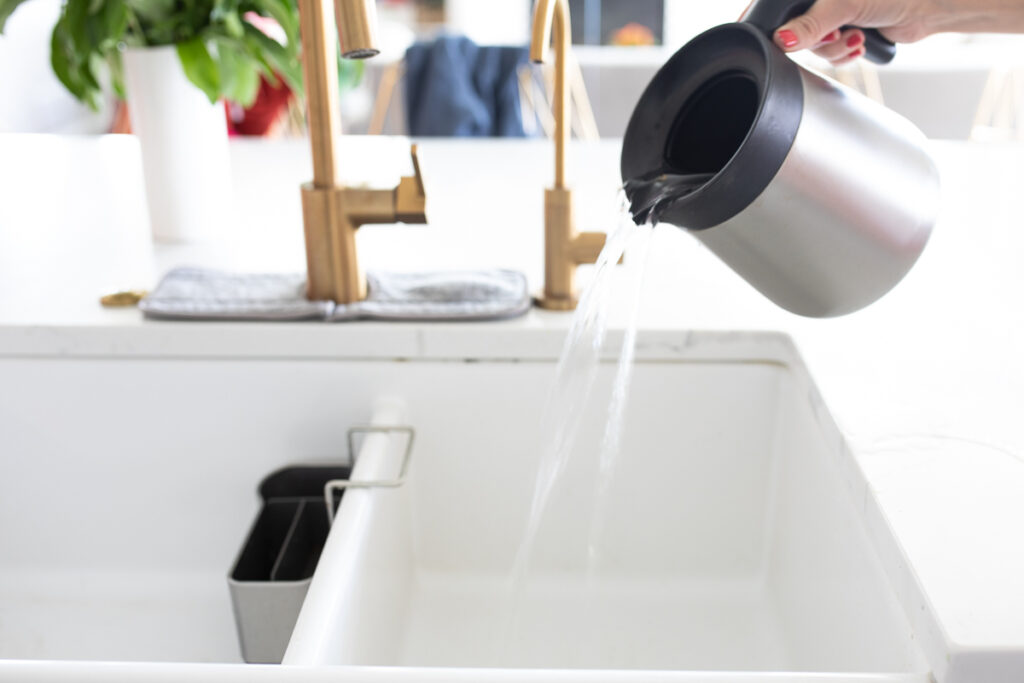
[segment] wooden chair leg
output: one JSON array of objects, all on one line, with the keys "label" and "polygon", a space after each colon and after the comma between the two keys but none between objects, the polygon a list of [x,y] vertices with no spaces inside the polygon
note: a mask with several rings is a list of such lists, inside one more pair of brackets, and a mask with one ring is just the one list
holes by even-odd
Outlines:
[{"label": "wooden chair leg", "polygon": [[538,82],[534,68],[529,64],[520,69],[519,80],[521,99],[525,106],[525,113],[524,118],[531,116],[536,118],[545,136],[549,139],[554,136],[554,120],[549,101],[541,86]]},{"label": "wooden chair leg", "polygon": [[368,129],[368,135],[379,135],[383,133],[389,111],[394,98],[395,90],[404,73],[404,61],[399,61],[389,67],[383,72],[375,99],[373,111]]},{"label": "wooden chair leg", "polygon": [[[572,105],[571,129],[578,139],[592,141],[599,140],[600,136],[596,120],[579,64],[574,58],[570,60],[569,88]],[[553,82],[553,70],[547,66],[541,68],[540,80],[544,87],[537,83],[537,79],[527,68],[520,72],[520,91],[534,111],[546,136],[551,139],[554,129],[554,120],[551,108],[554,87]]]},{"label": "wooden chair leg", "polygon": [[599,140],[600,136],[596,119],[586,87],[581,67],[574,55],[570,54],[570,88],[574,105],[573,109],[578,117],[579,128],[576,133],[580,139],[591,141]]},{"label": "wooden chair leg", "polygon": [[986,81],[974,118],[971,135],[971,140],[987,140],[991,138],[998,126],[999,112],[1010,75],[1006,68],[994,68],[990,72]]}]

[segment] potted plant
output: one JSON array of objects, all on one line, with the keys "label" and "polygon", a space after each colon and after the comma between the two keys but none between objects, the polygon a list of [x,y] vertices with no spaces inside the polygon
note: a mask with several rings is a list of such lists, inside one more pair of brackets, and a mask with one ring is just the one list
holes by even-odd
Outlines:
[{"label": "potted plant", "polygon": [[[222,97],[247,107],[259,92],[261,77],[275,84],[282,79],[296,94],[302,91],[298,10],[294,0],[66,0],[51,37],[51,62],[58,79],[78,98],[96,109],[104,96],[103,82],[107,82],[118,96],[127,97],[133,129],[140,139],[153,237],[162,241],[186,241],[209,238],[230,221],[230,182],[225,115],[219,101]],[[0,33],[6,19],[23,0],[0,0]],[[280,38],[271,37],[259,27],[271,18],[280,29]]]}]

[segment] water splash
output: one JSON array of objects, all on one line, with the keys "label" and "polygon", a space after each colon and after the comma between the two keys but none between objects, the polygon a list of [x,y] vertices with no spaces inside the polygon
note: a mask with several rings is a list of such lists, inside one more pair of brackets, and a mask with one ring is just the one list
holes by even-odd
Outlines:
[{"label": "water splash", "polygon": [[648,224],[657,225],[666,211],[677,201],[697,191],[715,176],[711,173],[689,174],[684,175],[658,172],[650,176],[627,181],[623,188],[630,199],[630,212],[637,225]]},{"label": "water splash", "polygon": [[636,229],[629,220],[623,220],[609,237],[597,260],[592,282],[584,292],[577,307],[556,368],[555,379],[545,404],[540,432],[544,440],[526,530],[513,565],[512,576],[512,596],[521,594],[541,522],[552,492],[566,465],[576,442],[583,415],[598,371],[600,355],[604,342],[611,299],[612,277],[615,266],[623,255],[631,235]]},{"label": "water splash", "polygon": [[510,589],[507,594],[509,614],[499,646],[507,657],[519,643],[524,609],[525,589],[537,538],[551,496],[575,448],[584,413],[590,400],[600,365],[600,356],[605,340],[613,286],[620,278],[613,277],[618,262],[628,246],[635,245],[630,253],[639,255],[627,297],[630,308],[599,457],[598,475],[586,556],[587,576],[592,576],[598,561],[609,505],[609,491],[621,447],[624,417],[635,354],[639,304],[653,230],[636,226],[630,217],[628,200],[624,191],[620,193],[621,217],[597,261],[592,281],[583,294],[569,329],[546,403],[541,424],[542,449],[526,529],[512,568]]},{"label": "water splash", "polygon": [[599,458],[599,465],[587,551],[588,555],[588,577],[593,578],[600,564],[603,539],[609,511],[611,507],[610,491],[617,465],[621,460],[621,449],[625,420],[625,415],[634,367],[640,303],[645,276],[649,268],[650,246],[654,230],[642,230],[639,234],[637,251],[640,259],[640,268],[635,276],[629,301],[630,306],[608,412]]}]

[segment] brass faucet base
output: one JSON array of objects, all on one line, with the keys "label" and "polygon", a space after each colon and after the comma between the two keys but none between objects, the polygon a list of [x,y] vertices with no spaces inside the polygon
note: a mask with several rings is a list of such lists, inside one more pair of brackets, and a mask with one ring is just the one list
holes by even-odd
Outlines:
[{"label": "brass faucet base", "polygon": [[577,308],[579,301],[578,297],[564,298],[556,298],[541,296],[534,299],[535,303],[539,308],[550,311],[563,312],[572,311]]},{"label": "brass faucet base", "polygon": [[360,266],[356,245],[356,232],[359,227],[370,224],[421,223],[426,221],[426,203],[415,145],[412,151],[415,176],[402,178],[397,188],[383,190],[340,187],[319,187],[309,184],[302,186],[302,196],[307,262],[307,298],[311,300],[328,300],[343,304],[364,300],[367,294],[366,281]]},{"label": "brass faucet base", "polygon": [[308,183],[302,187],[302,199],[307,262],[307,299],[317,301],[331,300],[340,303],[350,303],[364,299],[366,294],[365,279],[360,271],[355,244],[355,227],[342,208],[344,188],[318,188]]},{"label": "brass faucet base", "polygon": [[[311,300],[328,300],[344,304],[357,302],[366,298],[366,282],[357,256],[356,243],[356,231],[362,224],[370,222],[394,222],[393,191],[353,190],[345,187],[319,188],[307,185],[302,188],[307,261],[307,298]],[[375,221],[370,217],[375,214],[381,219]]]},{"label": "brass faucet base", "polygon": [[607,238],[604,233],[588,232],[576,232],[572,191],[564,188],[552,188],[545,192],[545,283],[543,295],[537,299],[537,304],[546,310],[569,311],[576,309],[579,299],[575,283],[577,266],[596,262]]}]

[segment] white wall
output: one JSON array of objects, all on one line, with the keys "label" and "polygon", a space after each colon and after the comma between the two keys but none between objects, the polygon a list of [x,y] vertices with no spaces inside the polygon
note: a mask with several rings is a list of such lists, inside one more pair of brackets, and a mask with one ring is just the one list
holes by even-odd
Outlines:
[{"label": "white wall", "polygon": [[[451,30],[466,34],[480,44],[523,44],[529,39],[529,0],[446,0],[446,11],[448,24]],[[748,4],[750,0],[666,0],[664,45],[681,45],[695,35],[711,26],[736,20]],[[629,0],[605,0],[605,2],[629,2]]]},{"label": "white wall", "polygon": [[480,45],[497,45],[506,44],[523,45],[529,41],[530,27],[530,11],[531,3],[527,0],[446,0],[445,10],[447,23],[449,30],[466,35]]},{"label": "white wall", "polygon": [[711,2],[704,0],[666,0],[665,5],[664,46],[680,46],[696,35],[707,29],[719,24],[736,21],[749,3],[749,0],[715,0]]}]

